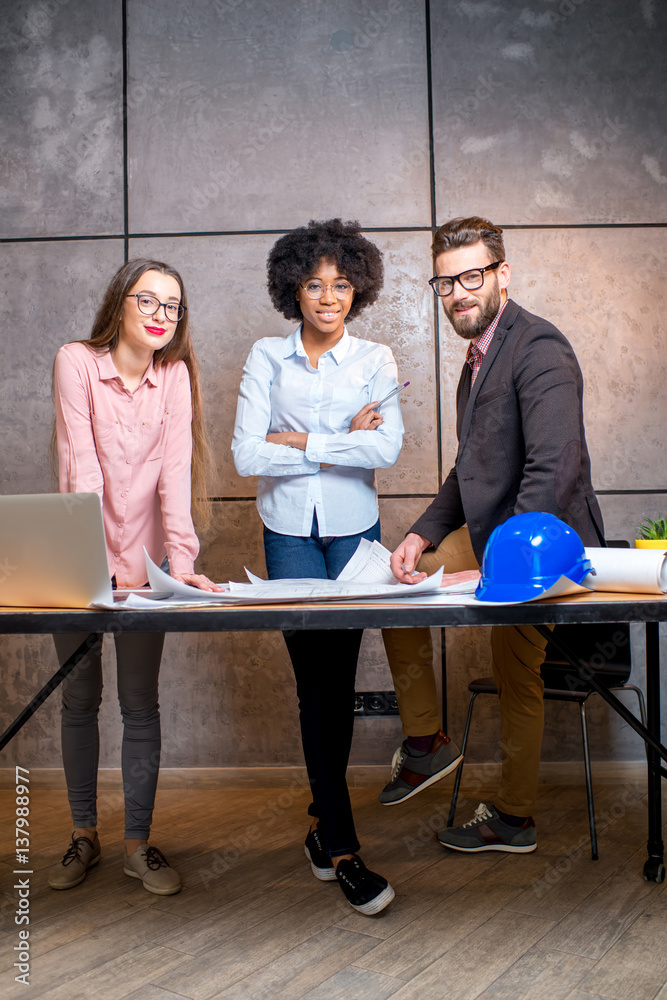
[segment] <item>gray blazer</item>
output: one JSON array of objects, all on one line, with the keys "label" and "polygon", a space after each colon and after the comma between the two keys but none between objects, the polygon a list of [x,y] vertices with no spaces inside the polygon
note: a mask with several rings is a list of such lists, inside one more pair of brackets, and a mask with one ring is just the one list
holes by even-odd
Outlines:
[{"label": "gray blazer", "polygon": [[457,390],[457,435],[459,443],[455,464],[431,505],[409,530],[425,536],[436,547],[447,534],[467,523],[475,555],[480,562],[491,530],[514,514],[547,511],[574,527],[585,545],[605,545],[603,521],[591,482],[590,461],[585,438],[582,403],[583,378],[570,343],[552,324],[526,311],[510,300],[505,308],[471,391],[471,369],[465,362]]}]

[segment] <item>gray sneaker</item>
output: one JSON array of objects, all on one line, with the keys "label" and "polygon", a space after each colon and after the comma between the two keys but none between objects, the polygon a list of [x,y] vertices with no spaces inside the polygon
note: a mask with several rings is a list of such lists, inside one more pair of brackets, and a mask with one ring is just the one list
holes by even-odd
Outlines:
[{"label": "gray sneaker", "polygon": [[128,876],[142,880],[144,887],[150,892],[160,895],[171,895],[179,892],[182,886],[181,878],[177,871],[171,867],[162,853],[155,847],[143,843],[131,857],[124,853],[124,873]]},{"label": "gray sneaker", "polygon": [[389,783],[385,786],[379,795],[379,801],[387,807],[406,800],[452,772],[463,762],[463,756],[460,750],[443,731],[439,731],[434,737],[430,752],[417,756],[410,755],[404,743],[395,752],[392,762],[392,771]]},{"label": "gray sneaker", "polygon": [[495,809],[480,802],[475,812],[473,819],[457,828],[447,828],[438,832],[437,836],[441,845],[456,851],[472,853],[487,851],[499,851],[511,853],[530,853],[536,849],[536,832],[534,820],[531,816],[519,827],[510,825],[501,820]]},{"label": "gray sneaker", "polygon": [[75,838],[73,832],[71,842],[65,854],[60,862],[52,866],[49,871],[48,883],[51,888],[58,890],[69,889],[81,883],[85,878],[88,869],[99,862],[101,854],[99,838],[96,833],[93,841],[84,836]]}]

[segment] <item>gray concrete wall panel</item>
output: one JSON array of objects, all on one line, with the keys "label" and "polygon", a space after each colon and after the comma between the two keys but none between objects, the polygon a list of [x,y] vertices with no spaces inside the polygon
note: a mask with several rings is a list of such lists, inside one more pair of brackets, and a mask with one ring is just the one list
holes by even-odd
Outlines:
[{"label": "gray concrete wall panel", "polygon": [[667,517],[667,492],[643,494],[632,493],[628,495],[606,495],[598,497],[604,520],[607,539],[618,539],[627,540],[632,547],[638,534],[637,529],[640,522],[647,518],[654,519]]},{"label": "gray concrete wall panel", "polygon": [[0,236],[11,237],[117,234],[123,231],[122,77],[121,9],[119,3],[92,4],[86,0],[52,0],[48,3],[18,0],[3,4],[3,29],[0,39],[0,116],[3,122],[3,161],[0,200],[2,218]]},{"label": "gray concrete wall panel", "polygon": [[597,489],[658,489],[665,486],[666,467],[663,428],[667,420],[667,334],[664,274],[667,257],[660,229],[507,231],[506,251],[514,269],[510,293],[522,306],[554,323],[572,343],[585,379],[584,409],[594,485]]},{"label": "gray concrete wall panel", "polygon": [[432,3],[434,135],[436,156],[437,214],[440,223],[453,216],[480,214],[502,224],[596,223],[665,221],[667,207],[666,144],[663,124],[667,79],[663,55],[667,10],[660,4],[629,4],[623,0],[570,0],[528,4],[523,0],[495,0],[491,3],[468,0],[454,4],[439,0]]},{"label": "gray concrete wall panel", "polygon": [[423,4],[390,0],[380,6],[364,0],[352,5],[341,0],[289,3],[255,0],[252,4],[214,3],[194,7],[175,0],[143,0],[129,5],[129,93],[143,94],[129,108],[130,227],[133,232],[187,232],[292,228],[298,218],[356,217],[366,226],[420,226],[429,213],[429,177],[423,167],[428,148],[427,82]]},{"label": "gray concrete wall panel", "polygon": [[12,243],[0,245],[0,304],[4,328],[0,341],[0,440],[3,444],[0,465],[0,492],[13,494],[50,491],[52,487],[48,461],[49,445],[54,418],[51,390],[53,361],[58,348],[66,342],[84,339],[89,336],[94,316],[108,282],[123,260],[123,246],[120,240],[98,240],[87,242]]}]

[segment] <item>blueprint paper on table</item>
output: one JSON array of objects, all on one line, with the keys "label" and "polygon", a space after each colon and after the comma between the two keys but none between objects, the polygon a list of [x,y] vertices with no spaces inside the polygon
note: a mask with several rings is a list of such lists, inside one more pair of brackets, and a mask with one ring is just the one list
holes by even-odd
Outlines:
[{"label": "blueprint paper on table", "polygon": [[372,583],[365,582],[299,578],[293,579],[264,581],[250,574],[251,583],[246,584],[230,582],[231,595],[237,597],[241,603],[265,603],[299,601],[375,600],[383,598],[409,597],[417,593],[435,593],[439,591],[442,577],[442,567],[420,583],[415,585]]},{"label": "blueprint paper on table", "polygon": [[[226,606],[256,604],[274,604],[307,601],[376,600],[390,597],[394,598],[419,594],[438,592],[442,576],[442,568],[417,585],[370,583],[315,579],[264,580],[247,572],[251,583],[224,583],[224,592],[204,591],[175,580],[159,568],[145,552],[148,581],[152,589],[161,593],[168,592],[174,596],[157,601],[146,596],[131,593],[126,602],[113,604],[113,610],[200,607],[205,605]],[[108,607],[97,603],[97,607]]]}]

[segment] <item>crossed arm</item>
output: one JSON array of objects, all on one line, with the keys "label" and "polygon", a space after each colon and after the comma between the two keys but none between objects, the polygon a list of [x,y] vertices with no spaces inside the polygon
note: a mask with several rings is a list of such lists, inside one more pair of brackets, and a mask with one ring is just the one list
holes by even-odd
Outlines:
[{"label": "crossed arm", "polygon": [[[353,418],[350,425],[349,431],[362,430],[376,430],[383,422],[382,416],[373,409],[380,402],[376,400],[365,405]],[[306,451],[308,436],[307,432],[288,431],[267,434],[265,439],[268,443],[284,445]],[[330,467],[332,463],[320,463],[321,467]]]}]

